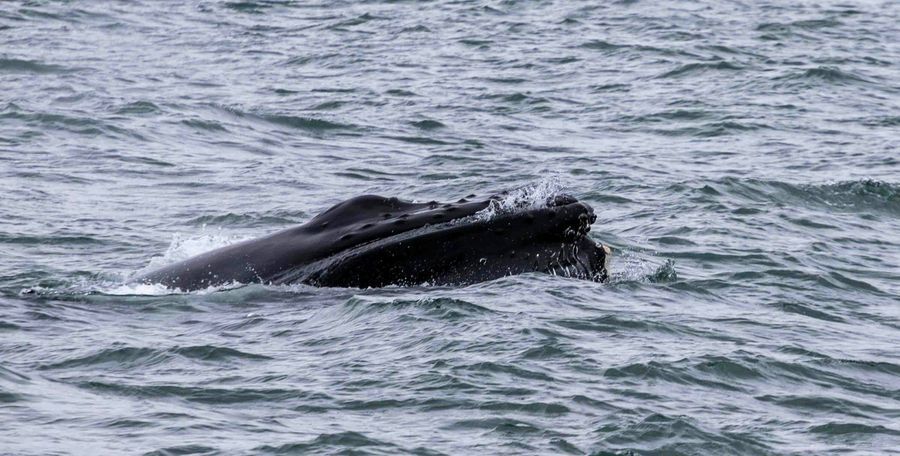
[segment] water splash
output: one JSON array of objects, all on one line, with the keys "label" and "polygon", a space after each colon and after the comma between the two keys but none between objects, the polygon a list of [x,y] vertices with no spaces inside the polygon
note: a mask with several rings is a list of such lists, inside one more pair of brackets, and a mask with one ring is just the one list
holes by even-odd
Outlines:
[{"label": "water splash", "polygon": [[[151,296],[157,296],[188,293],[178,288],[169,288],[162,284],[152,284],[133,282],[128,282],[131,278],[180,261],[223,247],[251,239],[253,236],[237,236],[218,233],[212,234],[204,234],[205,226],[198,235],[174,234],[170,244],[162,255],[151,258],[147,265],[123,277],[119,280],[106,280],[97,282],[83,283],[77,288],[88,294]],[[192,291],[191,294],[207,294],[236,288],[246,285],[238,282],[225,284]]]},{"label": "water splash", "polygon": [[558,176],[554,175],[534,183],[512,190],[502,195],[500,199],[492,200],[486,208],[475,214],[477,220],[485,221],[490,220],[499,215],[519,212],[547,207],[548,202],[565,191],[566,187]]},{"label": "water splash", "polygon": [[151,258],[147,266],[136,272],[135,274],[147,272],[180,261],[226,246],[252,239],[252,236],[243,235],[239,236],[218,233],[214,234],[208,234],[190,235],[178,234],[174,235],[170,244],[162,255]]},{"label": "water splash", "polygon": [[181,290],[167,288],[165,285],[157,283],[152,284],[140,283],[128,283],[108,284],[98,284],[92,287],[95,292],[108,295],[125,296],[133,295],[150,296],[158,296],[181,293]]},{"label": "water splash", "polygon": [[610,283],[637,282],[649,282],[656,283],[673,281],[677,279],[677,274],[674,260],[670,259],[666,259],[661,265],[653,258],[649,258],[637,254],[628,250],[623,250],[614,258],[615,264],[616,272],[612,273]]},{"label": "water splash", "polygon": [[185,291],[179,288],[169,288],[162,284],[156,283],[151,284],[134,282],[130,283],[102,283],[91,286],[93,293],[117,296],[160,296],[178,294],[191,294],[202,295],[239,288],[247,285],[239,282],[234,281],[229,283],[190,291]]},{"label": "water splash", "polygon": [[648,276],[647,278],[650,282],[659,283],[671,282],[677,280],[677,274],[675,268],[675,261],[671,259],[666,259],[665,263],[657,268],[654,273]]}]

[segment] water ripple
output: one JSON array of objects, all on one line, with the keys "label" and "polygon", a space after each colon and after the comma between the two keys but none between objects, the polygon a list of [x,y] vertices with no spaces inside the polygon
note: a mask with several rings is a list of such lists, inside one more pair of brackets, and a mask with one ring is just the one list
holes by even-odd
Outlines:
[{"label": "water ripple", "polygon": [[[0,403],[0,449],[11,454],[289,454],[293,453],[418,454],[886,454],[900,447],[900,376],[898,299],[900,295],[897,66],[899,9],[895,2],[876,4],[811,3],[481,2],[288,1],[278,0],[99,3],[10,0],[0,8]],[[365,193],[429,201],[531,188],[539,192],[511,195],[492,211],[512,210],[563,188],[595,208],[591,237],[613,248],[610,284],[525,273],[467,287],[393,287],[365,290],[238,284],[186,293],[125,281],[137,273],[300,223],[339,201]]]}]

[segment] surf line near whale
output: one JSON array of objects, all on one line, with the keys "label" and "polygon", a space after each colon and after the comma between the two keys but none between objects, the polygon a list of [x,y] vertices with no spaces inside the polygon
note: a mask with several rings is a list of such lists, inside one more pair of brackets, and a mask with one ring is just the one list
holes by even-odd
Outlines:
[{"label": "surf line near whale", "polygon": [[587,234],[597,217],[590,206],[566,194],[552,195],[537,204],[505,200],[503,194],[481,199],[470,196],[451,203],[419,203],[372,195],[359,196],[337,204],[304,224],[262,237],[233,244],[166,266],[133,279],[137,283],[164,285],[169,288],[188,291],[237,283],[289,284],[302,283],[315,286],[368,288],[392,285],[465,285],[528,272],[541,272],[602,282],[608,280],[609,247],[595,243]]}]

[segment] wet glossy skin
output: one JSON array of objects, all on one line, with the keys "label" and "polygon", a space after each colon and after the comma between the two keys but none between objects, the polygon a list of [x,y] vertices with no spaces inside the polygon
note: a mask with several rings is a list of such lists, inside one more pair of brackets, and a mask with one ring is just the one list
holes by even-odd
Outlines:
[{"label": "wet glossy skin", "polygon": [[388,285],[447,284],[468,284],[512,274],[539,271],[596,280],[605,280],[607,252],[585,236],[595,218],[591,208],[569,196],[559,196],[545,208],[517,212],[484,219],[472,216],[490,205],[491,199],[473,200],[462,199],[454,203],[414,203],[367,194],[340,203],[300,226],[222,248],[170,265],[139,278],[142,283],[161,283],[172,288],[191,290],[231,283],[303,283],[322,286],[355,287],[376,287]]}]

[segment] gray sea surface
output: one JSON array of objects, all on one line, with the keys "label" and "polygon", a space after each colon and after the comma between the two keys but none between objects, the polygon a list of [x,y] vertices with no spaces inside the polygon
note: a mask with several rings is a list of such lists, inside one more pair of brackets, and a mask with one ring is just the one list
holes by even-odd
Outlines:
[{"label": "gray sea surface", "polygon": [[[742,2],[558,1],[0,1],[0,455],[102,454],[321,454],[900,455],[900,2]],[[612,281],[606,284],[531,273],[470,286],[355,289],[244,285],[186,293],[126,283],[133,275],[210,249],[300,224],[338,201],[368,193],[427,201],[540,185],[560,187],[593,206],[598,216],[589,236],[613,247]]]}]

